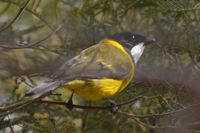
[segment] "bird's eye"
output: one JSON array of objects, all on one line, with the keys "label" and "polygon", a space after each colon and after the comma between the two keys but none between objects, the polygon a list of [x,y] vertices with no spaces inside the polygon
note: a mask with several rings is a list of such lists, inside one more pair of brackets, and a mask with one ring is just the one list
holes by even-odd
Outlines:
[{"label": "bird's eye", "polygon": [[134,39],[135,37],[133,34],[132,38]]}]

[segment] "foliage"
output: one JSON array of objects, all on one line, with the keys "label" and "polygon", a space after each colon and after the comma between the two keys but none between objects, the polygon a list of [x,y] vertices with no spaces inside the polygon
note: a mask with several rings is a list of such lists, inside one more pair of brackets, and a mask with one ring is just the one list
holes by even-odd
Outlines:
[{"label": "foliage", "polygon": [[[198,0],[90,0],[52,0],[48,1],[36,0],[0,0],[0,76],[0,130],[3,132],[27,132],[31,131],[36,132],[67,132],[98,133],[145,132],[153,133],[156,132],[200,132],[199,117],[198,113],[199,109],[198,103],[199,97],[200,53],[199,45],[200,39],[200,4]],[[113,98],[117,103],[123,103],[138,97],[135,101],[121,107],[119,112],[114,115],[107,110],[90,110],[78,109],[68,110],[65,106],[53,104],[48,104],[37,102],[30,102],[30,104],[19,109],[8,115],[8,111],[16,108],[22,101],[29,101],[24,95],[31,85],[35,85],[55,71],[64,61],[77,54],[82,50],[96,43],[109,35],[120,31],[132,31],[149,36],[155,37],[157,41],[156,45],[147,47],[145,52],[136,69],[136,73],[135,82],[124,91]],[[76,104],[94,106],[107,106],[107,101],[99,101],[91,102],[76,96],[74,99]],[[64,102],[69,98],[70,92],[68,91],[59,90],[54,93],[62,93],[62,95],[52,95],[45,99]]]}]

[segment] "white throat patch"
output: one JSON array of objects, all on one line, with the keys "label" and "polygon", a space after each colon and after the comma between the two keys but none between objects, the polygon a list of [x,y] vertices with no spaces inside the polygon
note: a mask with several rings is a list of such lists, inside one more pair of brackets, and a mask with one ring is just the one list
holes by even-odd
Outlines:
[{"label": "white throat patch", "polygon": [[142,54],[144,50],[144,43],[140,43],[138,44],[131,49],[131,54],[133,57],[135,64],[137,63]]}]

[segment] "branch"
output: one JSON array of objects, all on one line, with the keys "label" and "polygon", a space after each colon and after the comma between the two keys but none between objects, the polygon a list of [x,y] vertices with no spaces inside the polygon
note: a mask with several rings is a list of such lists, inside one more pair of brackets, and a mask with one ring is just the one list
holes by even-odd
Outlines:
[{"label": "branch", "polygon": [[[90,110],[109,110],[114,106],[92,106],[78,105],[74,104],[72,105],[74,109],[75,108]],[[38,100],[40,101],[35,101],[35,103],[39,103],[54,104],[66,106],[66,102],[51,101],[47,100]],[[122,107],[123,106],[134,102],[140,98],[142,98],[141,96],[139,97],[137,97],[129,101],[119,104],[115,105],[118,107]]]},{"label": "branch", "polygon": [[198,104],[195,104],[182,108],[172,111],[166,112],[159,114],[154,114],[140,115],[136,115],[130,114],[132,113],[118,111],[117,113],[128,117],[131,118],[152,118],[166,116],[175,114],[181,112],[185,111],[190,110],[195,107],[198,106],[200,106],[200,103],[196,103]]},{"label": "branch", "polygon": [[[195,104],[179,109],[172,111],[166,112],[159,114],[155,114],[139,115],[134,115],[130,113],[126,112],[117,111],[118,114],[126,116],[130,118],[152,118],[166,116],[175,114],[181,112],[185,111],[190,110],[195,107],[200,105],[198,102],[197,104]],[[101,109],[104,110],[108,110],[112,108],[112,106],[91,106],[79,105],[73,104],[73,108],[85,109],[90,110],[97,110]],[[38,100],[33,103],[37,103],[54,104],[66,106],[66,102],[62,102],[46,100]],[[138,98],[134,98],[134,99],[127,102],[126,102],[119,104],[115,105],[118,107],[121,107],[128,104],[132,103],[140,98],[143,98],[141,97],[136,97]]]},{"label": "branch", "polygon": [[[66,102],[62,102],[46,100],[40,100],[43,98],[52,94],[53,93],[50,92],[46,93],[46,94],[39,97],[38,98],[26,101],[22,101],[18,103],[5,107],[0,107],[0,112],[3,112],[0,115],[0,117],[2,117],[12,113],[29,105],[33,103],[35,103],[42,104],[40,103],[46,104],[50,104],[54,105],[55,104],[59,105],[66,106]],[[111,110],[113,106],[91,106],[77,105],[73,104],[73,108],[85,109],[90,110]],[[135,101],[136,100],[142,97],[137,97],[127,102],[115,105],[118,107],[120,107]]]},{"label": "branch", "polygon": [[12,133],[15,133],[14,129],[13,129],[11,120],[10,119],[9,115],[7,116],[9,123],[9,127]]},{"label": "branch", "polygon": [[[160,117],[164,116],[171,115],[184,111],[191,110],[193,107],[198,106],[200,105],[199,103],[197,104],[192,105],[176,110],[167,112],[159,114],[155,114],[139,115],[134,115],[130,113],[126,112],[117,111],[116,113],[118,113],[118,114],[126,116],[130,118],[151,118]],[[109,110],[113,107],[111,106],[90,106],[80,105],[72,104],[73,108],[85,109],[90,110]],[[62,102],[46,100],[38,100],[33,103],[37,103],[54,104],[66,106],[66,102]],[[138,97],[134,99],[124,103],[118,104],[116,105],[117,107],[121,107],[128,104],[132,103],[142,97]]]},{"label": "branch", "polygon": [[[54,31],[54,27],[53,27],[39,14],[27,8],[24,8],[24,10],[25,10],[36,17],[37,18],[42,22],[52,31]],[[8,1],[3,1],[5,2],[13,4],[13,5],[20,6],[17,2],[10,0],[6,0]],[[57,33],[58,38],[62,41],[60,42],[63,42],[62,36],[58,34]]]},{"label": "branch", "polygon": [[43,38],[36,42],[32,43],[28,45],[22,46],[13,47],[9,47],[4,45],[0,45],[0,46],[3,50],[7,50],[20,49],[24,49],[37,47],[41,44],[40,43],[46,40],[52,35],[57,32],[62,28],[62,25],[59,25],[55,30],[48,34]]},{"label": "branch", "polygon": [[0,112],[4,112],[2,113],[0,113],[0,118],[12,113],[25,107],[35,102],[36,101],[41,99],[51,94],[51,92],[47,92],[47,93],[37,98],[25,101],[21,101],[15,104],[5,107],[0,107]]},{"label": "branch", "polygon": [[8,28],[18,19],[25,9],[30,1],[31,0],[27,0],[27,1],[20,9],[16,15],[5,27],[1,28],[0,27],[0,32],[1,32],[7,29]]}]

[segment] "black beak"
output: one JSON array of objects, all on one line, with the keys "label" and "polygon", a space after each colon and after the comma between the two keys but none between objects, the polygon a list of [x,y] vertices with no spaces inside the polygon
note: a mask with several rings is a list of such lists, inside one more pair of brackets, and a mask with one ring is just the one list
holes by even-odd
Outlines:
[{"label": "black beak", "polygon": [[145,42],[144,43],[145,45],[149,45],[150,44],[155,43],[156,39],[155,41],[155,38],[147,38]]}]

